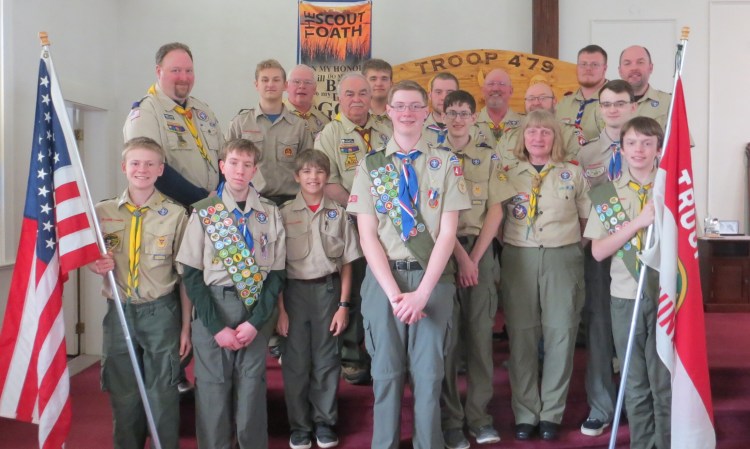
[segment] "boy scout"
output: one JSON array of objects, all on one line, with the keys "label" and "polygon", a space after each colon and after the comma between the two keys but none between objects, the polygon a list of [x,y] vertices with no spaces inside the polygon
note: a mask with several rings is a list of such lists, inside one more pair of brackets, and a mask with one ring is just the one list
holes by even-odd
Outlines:
[{"label": "boy scout", "polygon": [[312,68],[301,63],[290,71],[287,89],[287,106],[292,113],[305,120],[314,140],[317,135],[330,120],[326,115],[315,107],[313,103],[317,90],[317,83],[315,79],[315,73]]},{"label": "boy scout", "polygon": [[177,259],[184,271],[183,278],[190,299],[195,306],[197,319],[193,321],[192,338],[195,354],[196,396],[196,427],[199,447],[229,449],[234,438],[241,448],[268,448],[266,403],[265,352],[268,336],[259,331],[272,314],[285,279],[285,234],[278,209],[273,203],[260,197],[250,183],[257,170],[260,151],[249,140],[237,139],[226,143],[221,152],[220,168],[227,181],[217,188],[217,195],[195,203]]},{"label": "boy scout", "polygon": [[224,141],[217,118],[209,106],[190,95],[195,79],[192,54],[187,45],[175,42],[163,45],[156,53],[156,68],[157,82],[149,88],[146,96],[134,103],[123,127],[124,141],[137,137],[148,137],[160,144],[166,153],[164,173],[157,181],[156,186],[160,191],[187,207],[194,202],[204,198],[215,189],[219,182],[218,153]]},{"label": "boy scout", "polygon": [[275,60],[263,60],[255,68],[255,84],[260,100],[257,108],[243,109],[231,121],[227,135],[227,140],[242,138],[252,141],[261,151],[263,156],[258,167],[262,178],[255,181],[255,188],[264,196],[278,205],[295,197],[299,187],[294,181],[294,158],[301,150],[312,147],[312,136],[306,125],[306,121],[295,115],[283,104],[283,93],[287,86],[286,74],[282,66]]},{"label": "boy scout", "polygon": [[392,85],[392,79],[393,71],[392,67],[387,61],[380,59],[368,59],[363,65],[361,73],[366,79],[370,86],[371,90],[370,113],[378,124],[389,129],[388,135],[391,135],[392,126],[391,121],[386,112],[386,105],[388,93]]},{"label": "boy scout", "polygon": [[[585,385],[590,412],[581,429],[582,435],[599,436],[609,424],[614,416],[616,390],[613,378],[612,360],[614,356],[610,310],[610,258],[605,258],[600,262],[594,259],[591,253],[591,247],[585,249],[585,267],[586,300],[582,316],[587,328],[586,343],[588,348]],[[598,139],[592,140],[581,149],[578,159],[585,176],[592,188],[599,186],[609,179],[619,178],[622,171],[620,148],[620,130],[635,113],[635,106],[632,87],[624,80],[614,80],[605,84],[599,92],[599,106],[605,125]]]},{"label": "boy scout", "polygon": [[455,289],[452,270],[445,271],[455,240],[459,210],[470,208],[459,159],[447,151],[432,149],[421,137],[426,115],[427,93],[413,81],[404,81],[395,85],[389,93],[387,111],[394,125],[394,135],[384,150],[370,153],[358,166],[347,210],[357,215],[360,240],[368,265],[362,289],[363,299],[362,310],[368,337],[365,342],[372,359],[373,388],[375,397],[372,448],[398,448],[400,439],[400,410],[406,371],[410,373],[414,392],[415,427],[412,440],[416,449],[438,449],[444,445],[440,424],[439,396],[444,372],[443,357]]},{"label": "boy scout", "polygon": [[444,101],[446,96],[450,93],[459,89],[459,83],[457,78],[449,72],[439,72],[430,80],[430,89],[428,93],[429,100],[432,111],[425,122],[425,137],[431,136],[430,142],[439,145],[444,142],[447,131],[447,126],[444,114]]},{"label": "boy scout", "polygon": [[[624,360],[637,290],[640,264],[639,255],[646,229],[654,220],[654,207],[651,198],[651,188],[656,174],[655,161],[663,145],[663,132],[657,120],[638,116],[625,124],[621,130],[622,153],[628,165],[619,178],[594,188],[590,193],[593,205],[584,236],[592,239],[592,254],[598,261],[611,257],[611,316],[614,341],[618,357]],[[671,405],[671,376],[656,352],[657,298],[657,281],[648,276],[640,305],[634,344],[632,348],[625,399],[630,431],[630,448],[669,448],[671,437],[670,411]]]},{"label": "boy scout", "polygon": [[[123,304],[126,320],[137,355],[160,443],[162,448],[177,448],[179,444],[179,399],[177,387],[180,359],[186,357],[190,350],[189,332],[191,307],[184,290],[180,289],[180,302],[175,291],[179,279],[174,260],[187,220],[184,208],[166,197],[153,186],[164,170],[165,152],[154,140],[139,136],[126,142],[122,155],[122,169],[128,181],[128,187],[120,197],[99,203],[96,209],[109,254],[89,265],[90,270],[102,275],[114,269],[118,292]],[[113,412],[114,448],[142,449],[148,436],[147,420],[134,375],[132,366],[113,298],[112,286],[105,282],[102,292],[108,299],[108,309],[103,322],[104,333],[101,381],[103,390],[108,391]]]},{"label": "boy scout", "polygon": [[[443,403],[442,422],[445,447],[449,449],[466,449],[470,446],[463,433],[464,422],[480,445],[500,441],[500,437],[492,423],[492,418],[487,412],[487,406],[493,395],[492,329],[497,308],[497,294],[494,283],[494,258],[490,246],[502,220],[502,202],[512,196],[504,175],[498,178],[497,155],[486,143],[473,141],[470,132],[476,118],[476,102],[469,92],[458,90],[447,95],[444,100],[444,112],[448,134],[443,146],[451,151],[459,158],[471,201],[471,209],[460,211],[456,243],[453,253],[458,264],[456,302],[454,306],[451,344],[446,358],[445,375],[442,396]],[[467,391],[465,408],[461,401],[457,381],[459,350],[455,345],[460,332],[466,356]]]},{"label": "boy scout", "polygon": [[290,445],[291,449],[305,449],[311,446],[311,433],[313,431],[319,448],[328,448],[338,445],[338,438],[333,429],[337,421],[337,396],[339,376],[341,369],[336,337],[340,336],[347,326],[351,284],[351,261],[362,257],[353,224],[342,207],[324,196],[324,188],[330,169],[330,163],[323,153],[310,149],[297,155],[295,179],[301,186],[301,191],[294,200],[282,206],[281,213],[286,231],[288,284],[279,299],[280,314],[277,329],[279,334],[287,337],[282,368],[287,413],[291,430]]}]

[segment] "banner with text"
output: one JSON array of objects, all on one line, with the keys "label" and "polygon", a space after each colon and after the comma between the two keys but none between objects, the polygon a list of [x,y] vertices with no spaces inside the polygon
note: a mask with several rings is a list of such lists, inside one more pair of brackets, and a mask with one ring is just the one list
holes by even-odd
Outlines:
[{"label": "banner with text", "polygon": [[371,57],[371,30],[372,4],[371,0],[359,1],[311,1],[299,0],[298,32],[298,63],[309,65],[315,70],[317,83],[317,97],[315,103],[316,107],[332,119],[338,111],[337,83],[345,73],[354,71],[359,72],[363,62]]}]

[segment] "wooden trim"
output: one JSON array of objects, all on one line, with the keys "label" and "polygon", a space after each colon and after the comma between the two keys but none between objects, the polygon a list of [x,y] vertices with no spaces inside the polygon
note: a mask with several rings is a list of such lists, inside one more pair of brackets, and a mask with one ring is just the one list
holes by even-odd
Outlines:
[{"label": "wooden trim", "polygon": [[557,59],[559,52],[559,0],[533,0],[532,13],[532,53]]}]

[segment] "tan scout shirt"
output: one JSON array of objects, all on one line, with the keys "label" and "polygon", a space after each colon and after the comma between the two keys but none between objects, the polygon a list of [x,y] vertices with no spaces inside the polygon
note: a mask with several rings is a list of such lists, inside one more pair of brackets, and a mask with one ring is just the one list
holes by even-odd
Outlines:
[{"label": "tan scout shirt", "polygon": [[[179,279],[176,269],[175,256],[178,252],[187,221],[186,210],[181,206],[156,190],[143,206],[149,208],[141,218],[141,248],[139,266],[139,277],[138,296],[131,298],[131,303],[138,304],[155,300],[174,291],[175,285]],[[96,205],[96,211],[107,248],[113,254],[115,265],[115,277],[120,298],[123,302],[127,300],[126,292],[129,269],[129,255],[132,215],[125,205],[132,202],[126,189],[120,197],[104,201]],[[109,282],[106,277],[102,289],[102,295],[108,298],[115,298]]]},{"label": "tan scout shirt", "polygon": [[444,143],[447,135],[447,130],[445,127],[445,122],[441,127],[435,119],[434,113],[430,113],[424,124],[422,136],[426,141],[434,146],[438,146]]},{"label": "tan scout shirt", "polygon": [[[253,238],[253,256],[261,271],[283,270],[285,266],[286,251],[285,232],[278,208],[271,202],[261,197],[251,189],[249,192],[243,214],[253,211],[248,220],[248,225]],[[204,229],[199,216],[194,210],[189,219],[181,247],[177,257],[178,263],[203,271],[203,277],[205,285],[232,286],[232,281],[222,261],[217,255],[212,241]],[[237,203],[228,189],[223,190],[222,200],[228,211],[232,211],[238,208]]]},{"label": "tan scout shirt", "polygon": [[[438,236],[441,216],[443,212],[464,210],[470,208],[470,202],[467,193],[467,187],[457,158],[451,152],[430,147],[423,138],[415,147],[423,153],[412,163],[416,172],[419,185],[419,210],[423,218],[426,230],[434,241]],[[378,220],[378,235],[387,257],[391,260],[417,260],[403,242],[399,233],[387,213],[380,213],[376,208],[381,196],[375,191],[369,171],[364,160],[358,166],[347,209],[349,213],[356,214],[375,215]],[[396,172],[401,173],[402,162],[393,154],[399,151],[399,145],[392,139],[385,149]],[[429,204],[428,194],[430,190],[437,191],[436,202]]]},{"label": "tan scout shirt", "polygon": [[649,117],[655,119],[663,129],[665,129],[669,116],[669,110],[671,99],[671,94],[658,90],[649,85],[648,89],[642,98],[637,101],[637,105],[636,116],[640,116]]},{"label": "tan scout shirt", "polygon": [[286,100],[285,105],[292,113],[306,121],[308,129],[311,133],[313,141],[317,135],[324,127],[327,124],[331,121],[326,115],[314,106],[313,105],[307,113],[301,113],[296,107]]},{"label": "tan scout shirt", "polygon": [[[318,135],[314,144],[314,148],[324,152],[329,158],[331,165],[331,173],[327,183],[342,185],[347,191],[351,191],[353,179],[357,166],[369,151],[367,143],[356,130],[357,126],[342,114],[328,124]],[[392,135],[391,129],[379,122],[371,115],[363,128],[371,128],[370,139],[370,147],[377,150],[385,147]]]},{"label": "tan scout shirt", "polygon": [[499,159],[492,149],[484,142],[477,143],[472,138],[463,150],[457,151],[451,144],[447,137],[443,148],[448,149],[458,156],[466,183],[468,193],[471,203],[471,209],[460,211],[457,236],[478,236],[484,223],[487,211],[492,205],[501,203],[514,195],[513,191],[504,174],[500,175]]},{"label": "tan scout shirt", "polygon": [[198,147],[185,122],[185,118],[173,110],[179,105],[161,91],[157,83],[155,90],[157,95],[148,95],[134,105],[123,126],[123,133],[125,141],[135,137],[149,137],[161,145],[166,153],[166,162],[186,179],[195,185],[209,191],[215,190],[219,181],[218,154],[224,142],[223,136],[216,116],[206,104],[192,97],[187,100],[187,108],[192,110],[192,120],[210,160],[210,164],[201,156]]},{"label": "tan scout shirt", "polygon": [[[630,273],[624,263],[622,258],[616,254],[612,256],[611,269],[611,282],[610,291],[612,296],[629,299],[635,299],[637,291],[637,281]],[[613,182],[624,212],[630,220],[635,219],[640,212],[640,203],[637,192],[628,186],[629,181],[635,181],[631,176],[629,170],[625,169],[621,177]],[[584,233],[584,237],[594,240],[598,240],[607,237],[609,233],[599,216],[600,212],[596,210],[597,205],[593,204]],[[649,181],[652,184],[656,174],[655,169]],[[652,190],[648,190],[648,196],[651,197]]]},{"label": "tan scout shirt", "polygon": [[[483,136],[485,142],[493,148],[497,147],[498,140],[495,136],[491,127],[494,126],[492,120],[487,113],[487,109],[485,106],[480,112],[477,117],[477,120],[474,126],[478,130],[471,135],[477,137],[478,142],[480,137]],[[508,109],[504,118],[503,119],[504,127],[502,132],[504,133],[512,128],[519,127],[523,118],[523,117],[511,109]]]},{"label": "tan scout shirt", "polygon": [[382,129],[386,129],[389,136],[393,134],[393,127],[392,122],[390,118],[387,114],[387,111],[381,114],[377,114],[370,111],[370,115],[373,119],[375,124],[376,124]]},{"label": "tan scout shirt", "polygon": [[[501,166],[509,168],[516,166],[519,162],[513,153],[514,149],[517,144],[519,139],[522,135],[520,126],[508,130],[503,135],[497,145],[496,152],[500,158]],[[563,139],[563,143],[566,155],[565,160],[568,161],[576,160],[578,154],[581,147],[575,134],[576,129],[573,125],[569,125],[564,123],[560,123],[561,130]]]},{"label": "tan scout shirt", "polygon": [[589,189],[581,170],[578,166],[568,162],[557,163],[550,161],[545,168],[551,164],[553,168],[542,181],[538,203],[536,220],[527,237],[527,218],[533,178],[539,173],[529,162],[523,161],[506,173],[509,181],[513,186],[515,194],[506,205],[506,217],[503,236],[505,243],[520,247],[559,247],[579,242],[581,238],[579,218],[587,218],[592,204],[587,194]]},{"label": "tan scout shirt", "polygon": [[[596,100],[590,103],[585,106],[584,113],[582,117],[581,126],[586,140],[590,140],[596,138],[605,126],[601,115],[597,93],[593,98]],[[570,125],[574,125],[581,104],[585,101],[580,88],[576,92],[565,95],[556,106],[556,117],[562,122]]]},{"label": "tan scout shirt", "polygon": [[[580,149],[578,156],[578,161],[591,188],[595,187],[608,181],[608,172],[612,151],[610,147],[614,142],[604,129],[598,138],[589,142]],[[622,157],[622,170],[627,171],[625,159]]]},{"label": "tan scout shirt", "polygon": [[263,179],[255,179],[254,184],[257,190],[264,196],[295,195],[300,189],[294,178],[294,160],[297,154],[303,150],[313,148],[312,136],[306,125],[306,121],[296,116],[284,106],[280,116],[273,124],[259,108],[243,110],[232,119],[227,134],[227,140],[242,138],[252,141],[262,152],[262,158],[258,167]]},{"label": "tan scout shirt", "polygon": [[342,266],[363,256],[359,246],[353,223],[344,208],[325,197],[315,213],[308,207],[300,192],[295,199],[283,205],[280,210],[286,231],[287,258],[286,262],[287,276],[291,279],[315,279],[340,271]]}]

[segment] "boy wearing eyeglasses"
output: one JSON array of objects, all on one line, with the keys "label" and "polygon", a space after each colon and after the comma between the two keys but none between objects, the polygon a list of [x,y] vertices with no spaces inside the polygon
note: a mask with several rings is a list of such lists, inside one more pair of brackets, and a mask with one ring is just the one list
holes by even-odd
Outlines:
[{"label": "boy wearing eyeglasses", "polygon": [[[452,319],[450,344],[447,352],[442,397],[442,425],[445,447],[449,449],[467,449],[469,445],[463,430],[465,424],[479,445],[500,442],[500,437],[487,410],[487,406],[493,395],[492,377],[493,371],[492,344],[492,329],[498,300],[494,280],[494,259],[490,246],[502,220],[502,201],[512,197],[514,192],[508,190],[506,175],[498,171],[498,158],[493,149],[483,141],[477,142],[470,134],[476,118],[476,102],[467,91],[457,90],[446,96],[443,105],[447,134],[443,147],[455,154],[462,169],[471,201],[471,209],[460,211],[456,241],[452,250],[458,266],[456,280],[457,288]],[[454,343],[459,340],[461,334],[466,356],[467,392],[465,403],[461,401],[457,380],[459,349]]]},{"label": "boy wearing eyeglasses", "polygon": [[412,439],[415,448],[442,448],[444,444],[440,423],[440,394],[444,371],[443,359],[455,294],[454,271],[448,262],[455,245],[459,211],[470,208],[466,182],[458,158],[450,152],[430,147],[421,134],[427,114],[427,93],[414,81],[401,81],[389,92],[387,112],[393,123],[394,135],[382,151],[371,152],[357,167],[347,211],[356,215],[362,248],[368,264],[363,286],[362,310],[368,351],[371,357],[374,397],[373,449],[397,449],[400,445],[401,403],[407,371],[411,378],[414,397],[414,431]]},{"label": "boy wearing eyeglasses", "polygon": [[[612,360],[614,356],[612,332],[612,322],[610,316],[610,257],[597,262],[591,255],[591,247],[586,247],[584,272],[586,289],[586,298],[582,317],[587,329],[587,367],[585,384],[590,413],[581,427],[581,433],[590,436],[601,435],[614,416],[616,389],[612,379],[613,373]],[[627,121],[634,116],[636,108],[633,89],[625,80],[614,80],[605,84],[599,91],[599,107],[605,126],[597,139],[588,143],[579,151],[578,160],[586,178],[592,189],[607,182],[618,179],[626,168],[621,154],[620,131]]]}]

